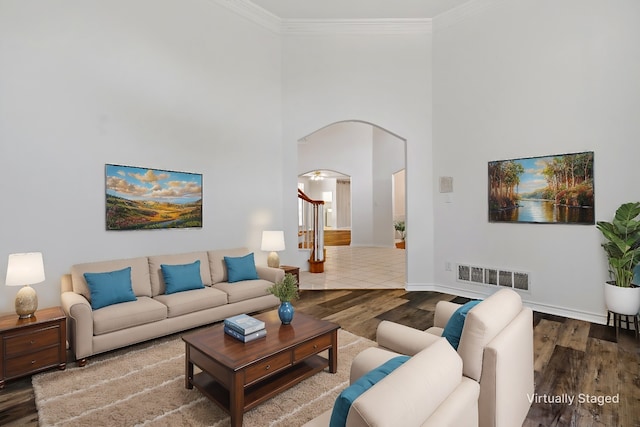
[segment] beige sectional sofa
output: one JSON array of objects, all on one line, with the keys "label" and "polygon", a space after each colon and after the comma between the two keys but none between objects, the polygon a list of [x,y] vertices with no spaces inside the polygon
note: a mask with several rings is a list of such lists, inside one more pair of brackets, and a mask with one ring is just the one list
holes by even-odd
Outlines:
[{"label": "beige sectional sofa", "polygon": [[[87,357],[133,344],[222,320],[233,315],[254,312],[277,306],[280,300],[267,292],[267,288],[284,277],[284,270],[262,266],[255,266],[259,279],[229,283],[224,257],[240,257],[251,253],[247,248],[237,248],[135,258],[79,264],[72,266],[70,274],[63,275],[61,285],[61,302],[68,319],[68,338],[69,344],[80,366],[84,366]],[[113,272],[127,267],[131,267],[131,286],[137,300],[119,303],[93,310],[91,304],[91,294],[83,273]],[[166,294],[161,265],[181,265],[200,260],[200,274],[204,288]]]}]

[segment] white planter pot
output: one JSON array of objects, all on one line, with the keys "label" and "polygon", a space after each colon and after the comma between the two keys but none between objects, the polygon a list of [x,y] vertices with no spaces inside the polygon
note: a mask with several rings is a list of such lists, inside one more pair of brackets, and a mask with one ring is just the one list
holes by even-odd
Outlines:
[{"label": "white planter pot", "polygon": [[619,287],[605,282],[604,287],[604,291],[605,303],[609,311],[620,314],[627,315],[636,315],[640,310],[640,287],[632,288],[625,288]]}]

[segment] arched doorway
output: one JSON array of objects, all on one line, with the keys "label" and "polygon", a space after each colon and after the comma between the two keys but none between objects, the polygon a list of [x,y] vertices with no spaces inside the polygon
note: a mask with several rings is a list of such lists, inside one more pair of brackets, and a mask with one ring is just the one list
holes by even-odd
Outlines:
[{"label": "arched doorway", "polygon": [[[350,244],[355,247],[384,248],[395,248],[396,233],[393,224],[398,218],[398,177],[404,180],[405,175],[396,173],[406,168],[406,141],[393,133],[371,123],[360,121],[344,121],[331,124],[316,131],[298,141],[298,172],[299,180],[310,179],[315,175],[328,177],[336,171],[342,176],[349,178],[351,199]],[[345,228],[337,219],[338,212],[331,206],[331,216],[327,216],[327,224],[336,228]],[[313,195],[319,199],[324,199],[321,191]],[[331,199],[333,205],[336,195],[332,192]],[[406,203],[403,192],[402,206]],[[406,271],[406,259],[403,266]],[[404,208],[400,212],[404,216]]]}]

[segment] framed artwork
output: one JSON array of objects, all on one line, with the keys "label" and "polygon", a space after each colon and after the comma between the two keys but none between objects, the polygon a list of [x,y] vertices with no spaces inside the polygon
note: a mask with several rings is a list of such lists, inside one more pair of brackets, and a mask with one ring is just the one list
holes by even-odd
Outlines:
[{"label": "framed artwork", "polygon": [[202,228],[202,174],[117,165],[106,164],[105,168],[106,182],[106,230],[164,229],[173,228]]},{"label": "framed artwork", "polygon": [[582,152],[568,154],[495,161],[489,161],[488,166],[488,208],[489,222],[568,224],[582,224],[591,225],[595,224],[594,203],[594,152]]}]

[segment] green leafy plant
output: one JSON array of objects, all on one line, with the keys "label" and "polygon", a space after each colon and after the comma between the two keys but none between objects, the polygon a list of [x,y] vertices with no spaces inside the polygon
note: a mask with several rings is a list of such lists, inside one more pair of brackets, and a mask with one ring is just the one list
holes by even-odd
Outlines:
[{"label": "green leafy plant", "polygon": [[395,222],[394,223],[394,229],[399,232],[402,240],[405,240],[406,234],[406,230],[405,221],[397,221]]},{"label": "green leafy plant", "polygon": [[618,208],[612,222],[598,221],[596,227],[600,230],[607,241],[602,245],[607,255],[609,266],[609,270],[612,280],[616,286],[623,287],[631,287],[634,275],[634,269],[640,261],[640,221],[638,218],[640,215],[640,202],[633,202],[623,204]]},{"label": "green leafy plant", "polygon": [[290,302],[294,300],[299,298],[298,290],[297,281],[296,277],[290,273],[286,273],[283,279],[273,285],[266,290],[275,296],[282,302]]}]

